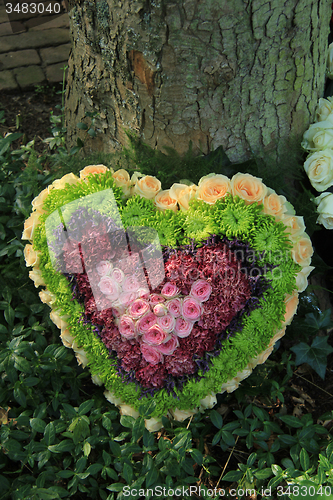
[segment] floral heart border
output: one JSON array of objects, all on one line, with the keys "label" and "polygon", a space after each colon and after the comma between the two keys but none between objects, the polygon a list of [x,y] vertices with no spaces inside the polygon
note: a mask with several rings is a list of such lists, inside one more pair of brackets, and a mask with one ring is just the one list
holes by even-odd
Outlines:
[{"label": "floral heart border", "polygon": [[[272,351],[275,343],[283,336],[297,309],[299,293],[306,289],[308,276],[314,268],[310,264],[313,251],[310,239],[306,233],[303,218],[295,215],[294,209],[286,199],[265,186],[260,179],[247,174],[237,173],[230,179],[223,175],[210,174],[201,178],[198,184],[175,184],[168,190],[161,190],[161,183],[157,178],[136,173],[131,177],[123,168],[115,172],[102,165],[91,165],[81,170],[79,178],[73,174],[67,174],[42,191],[32,202],[33,212],[25,222],[22,238],[31,242],[25,246],[24,253],[27,265],[34,268],[29,274],[36,287],[45,287],[39,294],[42,301],[52,308],[50,318],[61,331],[61,339],[65,346],[74,349],[79,365],[89,366],[94,383],[106,386],[105,397],[120,408],[122,413],[137,417],[140,404],[139,391],[133,382],[125,383],[118,374],[115,365],[110,366],[109,353],[92,329],[82,322],[82,306],[73,299],[71,289],[65,276],[56,269],[47,245],[46,222],[49,216],[65,205],[93,194],[112,189],[124,226],[151,226],[158,232],[161,244],[176,248],[191,241],[202,242],[212,235],[249,242],[270,266],[266,274],[272,284],[260,299],[260,308],[250,312],[239,331],[225,341],[219,355],[212,360],[209,371],[198,380],[188,380],[181,391],[176,392],[177,399],[163,389],[153,396],[146,395],[148,400],[154,399],[155,408],[150,419],[146,419],[146,427],[153,432],[162,426],[161,415],[168,415],[180,421],[195,413],[215,406],[217,393],[233,392],[242,380],[249,376],[255,366],[264,362]],[[279,276],[275,273],[274,268],[281,270]]]}]

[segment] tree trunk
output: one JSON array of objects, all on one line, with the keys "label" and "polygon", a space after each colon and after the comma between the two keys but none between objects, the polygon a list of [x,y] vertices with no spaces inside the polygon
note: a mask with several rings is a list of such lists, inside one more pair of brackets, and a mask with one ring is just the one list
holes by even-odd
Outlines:
[{"label": "tree trunk", "polygon": [[242,161],[252,155],[279,149],[290,136],[299,140],[313,118],[318,98],[323,96],[331,0],[165,0],[70,0],[70,13],[73,50],[70,58],[66,105],[69,144],[73,144],[79,134],[76,124],[84,119],[85,112],[98,111],[97,128],[98,138],[86,144],[86,151],[99,149],[107,152],[118,149],[126,143],[126,130],[134,131],[148,144],[159,149],[169,145],[179,152],[187,151],[190,139],[196,149],[206,153],[222,145],[231,161]]}]

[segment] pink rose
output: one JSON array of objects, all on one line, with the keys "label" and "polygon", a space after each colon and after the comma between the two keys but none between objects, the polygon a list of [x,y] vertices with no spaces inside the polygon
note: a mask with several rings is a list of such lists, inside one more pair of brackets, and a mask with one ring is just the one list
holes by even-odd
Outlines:
[{"label": "pink rose", "polygon": [[158,294],[151,293],[149,298],[150,302],[153,305],[157,305],[155,304],[161,303],[165,301],[165,299],[162,295]]},{"label": "pink rose", "polygon": [[138,319],[146,313],[150,308],[148,301],[147,301],[143,299],[137,299],[129,305],[128,310],[128,312],[133,319]]},{"label": "pink rose", "polygon": [[164,316],[166,315],[168,311],[166,306],[163,304],[156,304],[153,309],[154,314],[159,317]]},{"label": "pink rose", "polygon": [[157,324],[167,333],[171,333],[173,330],[175,326],[176,320],[171,314],[167,314],[166,316],[160,317],[157,318]]},{"label": "pink rose", "polygon": [[163,356],[161,352],[160,352],[155,348],[147,344],[143,343],[142,343],[140,347],[143,358],[149,363],[154,364],[152,365],[158,364],[158,363],[163,361]]},{"label": "pink rose", "polygon": [[127,276],[122,283],[122,287],[123,291],[130,292],[135,292],[139,289],[140,285],[137,278],[134,276]]},{"label": "pink rose", "polygon": [[156,322],[156,316],[151,312],[149,312],[143,316],[138,320],[136,324],[137,330],[139,334],[143,334],[147,332]]},{"label": "pink rose", "polygon": [[101,261],[96,267],[97,272],[100,276],[104,276],[109,275],[113,267],[113,265],[108,261]]},{"label": "pink rose", "polygon": [[146,332],[144,333],[143,337],[143,341],[150,345],[155,345],[153,346],[159,345],[167,341],[170,337],[159,325],[155,324]]},{"label": "pink rose", "polygon": [[149,297],[150,292],[149,291],[147,288],[140,288],[136,291],[136,295],[140,298],[148,299]]},{"label": "pink rose", "polygon": [[119,285],[109,276],[103,276],[98,284],[98,286],[103,294],[107,296],[110,301],[116,301],[119,295]]},{"label": "pink rose", "polygon": [[185,319],[192,321],[197,321],[200,317],[202,313],[202,307],[200,303],[196,300],[190,296],[189,296],[185,298],[184,297],[182,308],[182,314]]},{"label": "pink rose", "polygon": [[198,280],[192,284],[190,295],[200,302],[204,302],[208,300],[212,291],[212,287],[211,286],[207,281],[200,279]]},{"label": "pink rose", "polygon": [[193,323],[189,321],[188,321],[182,317],[176,318],[176,322],[174,330],[178,337],[183,338],[189,336],[191,332],[193,327]]},{"label": "pink rose", "polygon": [[119,284],[123,282],[124,278],[124,273],[121,269],[117,268],[114,268],[111,275],[113,280]]},{"label": "pink rose", "polygon": [[118,327],[120,334],[126,338],[127,339],[131,339],[135,338],[135,324],[133,320],[130,316],[123,315],[120,319]]},{"label": "pink rose", "polygon": [[119,303],[122,305],[127,307],[128,306],[137,298],[135,293],[131,292],[122,292],[119,297]]},{"label": "pink rose", "polygon": [[171,315],[172,315],[176,318],[180,316],[182,311],[182,301],[179,299],[177,298],[169,300],[166,304],[167,308]]},{"label": "pink rose", "polygon": [[176,285],[169,282],[167,282],[163,287],[161,291],[161,294],[166,298],[172,298],[179,294],[179,291]]},{"label": "pink rose", "polygon": [[171,338],[166,342],[156,347],[156,349],[160,352],[165,355],[171,355],[176,350],[179,345],[179,343],[178,339],[176,335],[171,335]]}]

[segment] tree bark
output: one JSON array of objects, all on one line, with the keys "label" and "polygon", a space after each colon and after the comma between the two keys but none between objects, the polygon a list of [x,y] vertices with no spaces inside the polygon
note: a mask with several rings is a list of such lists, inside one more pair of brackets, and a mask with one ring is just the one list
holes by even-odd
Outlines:
[{"label": "tree bark", "polygon": [[73,144],[81,133],[76,126],[84,117],[86,111],[98,111],[97,128],[98,138],[86,144],[86,151],[97,149],[107,152],[116,150],[126,143],[126,130],[134,131],[150,146],[160,149],[169,145],[181,153],[187,150],[191,139],[195,149],[206,153],[222,145],[231,161],[242,161],[254,154],[261,155],[268,151],[279,151],[290,136],[299,140],[313,118],[318,98],[324,94],[325,68],[331,8],[331,0],[99,0],[70,0],[70,12],[73,49],[70,59],[66,105],[69,144]]}]

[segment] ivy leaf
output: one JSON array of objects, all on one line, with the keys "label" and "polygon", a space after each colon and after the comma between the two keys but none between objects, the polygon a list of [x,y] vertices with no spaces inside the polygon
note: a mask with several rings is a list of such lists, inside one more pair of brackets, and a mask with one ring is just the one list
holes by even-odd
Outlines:
[{"label": "ivy leaf", "polygon": [[333,349],[327,342],[328,336],[322,337],[317,336],[312,342],[311,346],[303,342],[302,342],[291,348],[291,349],[296,355],[296,359],[295,363],[297,366],[301,364],[306,363],[310,365],[322,379],[324,379],[326,370],[327,362],[327,357],[332,351],[333,353]]}]

